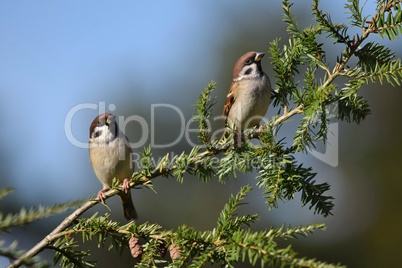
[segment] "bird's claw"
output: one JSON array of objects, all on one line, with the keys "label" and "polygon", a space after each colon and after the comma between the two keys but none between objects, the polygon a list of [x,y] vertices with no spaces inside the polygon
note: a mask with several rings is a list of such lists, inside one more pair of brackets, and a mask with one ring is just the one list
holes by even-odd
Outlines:
[{"label": "bird's claw", "polygon": [[105,204],[105,199],[106,197],[104,193],[107,189],[103,189],[99,191],[97,195],[97,197],[101,203]]},{"label": "bird's claw", "polygon": [[128,179],[126,177],[123,181],[122,185],[122,189],[124,193],[128,193],[130,189],[130,184]]}]

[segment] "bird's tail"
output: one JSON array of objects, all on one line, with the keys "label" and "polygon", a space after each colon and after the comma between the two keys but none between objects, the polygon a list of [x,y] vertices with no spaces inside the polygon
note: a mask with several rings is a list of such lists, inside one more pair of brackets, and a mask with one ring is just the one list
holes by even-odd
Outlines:
[{"label": "bird's tail", "polygon": [[129,220],[133,220],[138,219],[138,215],[132,200],[130,191],[127,192],[129,193],[122,193],[119,195],[121,199],[123,207],[124,215],[125,219]]}]

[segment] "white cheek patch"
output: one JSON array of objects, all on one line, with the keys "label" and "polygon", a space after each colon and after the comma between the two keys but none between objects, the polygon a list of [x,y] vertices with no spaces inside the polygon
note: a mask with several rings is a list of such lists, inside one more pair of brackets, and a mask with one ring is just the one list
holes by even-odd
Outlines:
[{"label": "white cheek patch", "polygon": [[241,76],[246,77],[255,77],[257,74],[257,68],[256,64],[250,64],[252,65],[245,66],[241,71]]},{"label": "white cheek patch", "polygon": [[108,126],[106,125],[102,125],[104,126],[98,126],[94,128],[94,131],[92,135],[93,141],[94,142],[98,144],[106,144],[114,140],[114,136],[113,135],[110,131]]}]

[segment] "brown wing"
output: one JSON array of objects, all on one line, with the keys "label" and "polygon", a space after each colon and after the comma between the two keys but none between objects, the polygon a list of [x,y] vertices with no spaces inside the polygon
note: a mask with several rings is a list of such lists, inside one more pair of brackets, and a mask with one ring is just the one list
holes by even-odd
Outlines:
[{"label": "brown wing", "polygon": [[235,89],[236,85],[237,84],[233,83],[229,92],[226,98],[223,111],[223,118],[225,121],[225,125],[227,122],[229,113],[232,106],[235,101]]}]

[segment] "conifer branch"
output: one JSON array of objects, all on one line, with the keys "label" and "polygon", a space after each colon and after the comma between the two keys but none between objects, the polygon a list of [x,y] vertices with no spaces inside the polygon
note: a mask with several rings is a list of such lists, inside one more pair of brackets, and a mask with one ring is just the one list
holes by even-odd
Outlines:
[{"label": "conifer branch", "polygon": [[[21,257],[17,259],[7,266],[9,268],[18,267],[23,264],[23,260],[31,258],[36,255],[44,249],[57,238],[57,235],[71,225],[72,225],[77,218],[90,208],[99,203],[99,201],[93,200],[89,200],[82,205],[65,219],[51,232],[38,243],[28,251],[21,256]],[[113,195],[117,194],[117,190],[113,189],[105,193],[105,198],[108,198]]]}]

